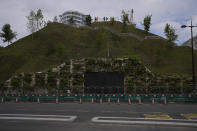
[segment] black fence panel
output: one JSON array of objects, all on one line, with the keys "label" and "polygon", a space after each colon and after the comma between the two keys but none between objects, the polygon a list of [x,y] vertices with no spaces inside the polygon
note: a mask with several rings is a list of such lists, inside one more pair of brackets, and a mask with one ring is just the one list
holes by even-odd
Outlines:
[{"label": "black fence panel", "polygon": [[85,74],[85,80],[84,85],[85,85],[84,89],[84,93],[100,93],[104,94],[115,93],[124,93],[124,74],[117,72],[89,72]]}]

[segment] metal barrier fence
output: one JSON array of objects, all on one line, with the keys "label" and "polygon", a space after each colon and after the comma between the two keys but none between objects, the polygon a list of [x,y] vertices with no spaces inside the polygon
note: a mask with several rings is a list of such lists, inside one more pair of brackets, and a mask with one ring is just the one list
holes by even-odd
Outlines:
[{"label": "metal barrier fence", "polygon": [[78,101],[85,102],[91,102],[93,101],[97,103],[101,101],[102,99],[102,102],[109,102],[109,99],[111,103],[124,102],[128,102],[129,100],[133,103],[138,103],[139,101],[145,103],[149,103],[155,101],[153,102],[162,103],[165,101],[168,102],[193,102],[191,103],[197,102],[197,95],[191,94],[142,94],[144,95],[140,94],[63,94],[59,95],[2,95],[1,98],[1,102],[13,101],[20,102],[37,102],[39,98],[39,102],[54,102],[58,100],[58,102],[80,102]]}]

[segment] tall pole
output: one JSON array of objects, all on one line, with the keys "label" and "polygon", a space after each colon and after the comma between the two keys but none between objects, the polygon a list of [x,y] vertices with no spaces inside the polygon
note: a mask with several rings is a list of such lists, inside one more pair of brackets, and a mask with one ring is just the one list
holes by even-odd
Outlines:
[{"label": "tall pole", "polygon": [[193,86],[196,86],[195,79],[195,69],[194,62],[195,64],[194,59],[194,55],[193,42],[193,30],[192,19],[191,22],[191,39],[192,53],[192,75],[193,73],[192,78],[193,78],[192,81]]}]

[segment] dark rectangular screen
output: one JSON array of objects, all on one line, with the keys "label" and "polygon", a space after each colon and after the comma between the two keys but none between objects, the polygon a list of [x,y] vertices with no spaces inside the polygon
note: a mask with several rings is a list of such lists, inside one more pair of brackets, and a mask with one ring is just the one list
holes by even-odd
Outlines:
[{"label": "dark rectangular screen", "polygon": [[123,87],[124,85],[124,75],[122,73],[116,72],[90,72],[85,74],[85,87],[93,87],[93,86],[97,87],[101,86],[99,87],[109,87],[107,86],[111,87],[113,86],[116,87]]}]

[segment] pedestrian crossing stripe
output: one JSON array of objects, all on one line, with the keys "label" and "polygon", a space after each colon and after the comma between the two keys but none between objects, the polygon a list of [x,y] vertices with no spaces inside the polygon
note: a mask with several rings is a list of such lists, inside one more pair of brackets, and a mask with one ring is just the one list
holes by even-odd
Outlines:
[{"label": "pedestrian crossing stripe", "polygon": [[173,119],[167,114],[162,114],[164,113],[160,114],[162,113],[157,113],[155,114],[144,114],[144,117],[147,118],[161,119]]},{"label": "pedestrian crossing stripe", "polygon": [[180,115],[189,120],[197,120],[197,114],[182,114]]}]

